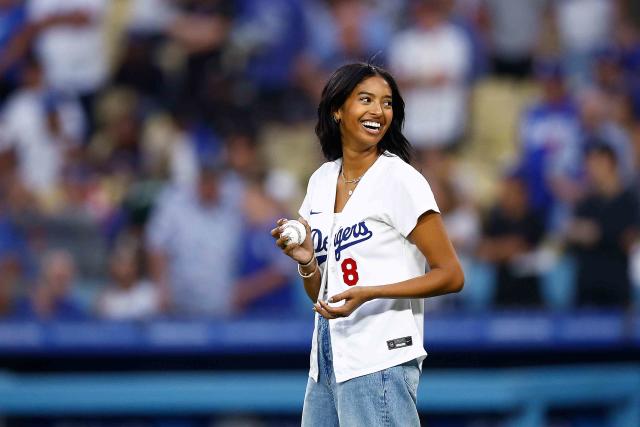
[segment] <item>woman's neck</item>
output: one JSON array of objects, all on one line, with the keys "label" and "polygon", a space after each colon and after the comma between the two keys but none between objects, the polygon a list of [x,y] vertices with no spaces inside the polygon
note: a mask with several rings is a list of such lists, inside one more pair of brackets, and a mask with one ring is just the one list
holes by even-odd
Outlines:
[{"label": "woman's neck", "polygon": [[346,179],[355,179],[361,177],[373,164],[379,156],[376,145],[364,151],[356,151],[343,147],[343,157],[342,170]]}]

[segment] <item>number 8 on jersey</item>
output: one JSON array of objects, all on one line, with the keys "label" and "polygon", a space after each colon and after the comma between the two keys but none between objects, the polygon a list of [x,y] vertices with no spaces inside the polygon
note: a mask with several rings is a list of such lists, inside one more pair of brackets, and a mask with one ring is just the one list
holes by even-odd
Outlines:
[{"label": "number 8 on jersey", "polygon": [[341,263],[341,267],[343,274],[343,282],[349,286],[353,286],[357,284],[359,277],[357,270],[357,265],[356,261],[352,258],[347,258]]}]

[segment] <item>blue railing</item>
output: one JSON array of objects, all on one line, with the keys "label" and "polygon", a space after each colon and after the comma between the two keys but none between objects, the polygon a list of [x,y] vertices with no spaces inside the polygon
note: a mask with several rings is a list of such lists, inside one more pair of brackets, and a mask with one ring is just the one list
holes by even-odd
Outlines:
[{"label": "blue railing", "polygon": [[[248,373],[197,373],[76,374],[0,374],[0,415],[22,416],[93,415],[167,415],[229,413],[273,414],[300,414],[307,377],[306,372]],[[480,413],[502,414],[510,427],[538,427],[547,425],[546,418],[550,410],[580,406],[605,407],[608,411],[608,427],[640,427],[640,364],[617,365],[562,366],[558,367],[476,370],[446,370],[424,371],[418,397],[420,411],[431,413],[453,413],[457,414]]]}]

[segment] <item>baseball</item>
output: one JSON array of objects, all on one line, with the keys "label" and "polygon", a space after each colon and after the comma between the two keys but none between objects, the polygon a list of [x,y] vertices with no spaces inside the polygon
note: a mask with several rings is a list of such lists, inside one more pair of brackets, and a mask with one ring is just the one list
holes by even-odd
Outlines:
[{"label": "baseball", "polygon": [[296,220],[289,220],[282,226],[283,230],[281,233],[281,236],[287,238],[287,246],[292,245],[299,245],[303,243],[306,237],[306,230],[303,224]]}]

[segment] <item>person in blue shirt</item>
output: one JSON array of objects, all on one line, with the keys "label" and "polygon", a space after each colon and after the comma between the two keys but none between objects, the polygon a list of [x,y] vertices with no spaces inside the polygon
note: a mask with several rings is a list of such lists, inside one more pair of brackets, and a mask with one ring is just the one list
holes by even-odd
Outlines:
[{"label": "person in blue shirt", "polygon": [[86,318],[86,312],[74,293],[76,270],[75,262],[71,254],[65,250],[59,249],[53,249],[42,258],[40,276],[33,291],[29,294],[19,299],[16,308],[16,316],[36,320],[77,320]]},{"label": "person in blue shirt", "polygon": [[239,255],[239,277],[234,290],[236,313],[243,315],[274,315],[291,312],[295,305],[294,300],[296,294],[293,279],[297,276],[296,270],[286,258],[281,256],[281,251],[275,246],[271,244],[272,239],[269,233],[274,222],[279,218],[283,217],[283,208],[266,191],[264,183],[264,177],[257,177],[248,181],[243,200],[243,229],[240,240]]},{"label": "person in blue shirt", "polygon": [[243,72],[255,91],[259,107],[255,111],[265,119],[283,122],[297,120],[301,114],[312,110],[310,104],[304,100],[301,90],[294,87],[294,76],[292,71],[305,48],[308,37],[305,25],[304,9],[301,0],[274,0],[267,2],[260,0],[241,0],[238,4],[238,18],[232,37],[234,49],[237,55],[244,57],[245,64]]},{"label": "person in blue shirt", "polygon": [[550,61],[537,64],[536,75],[542,87],[542,99],[528,108],[522,116],[519,133],[521,148],[519,169],[522,173],[529,194],[531,207],[544,215],[548,227],[555,228],[559,225],[565,206],[573,202],[572,197],[578,194],[577,188],[582,174],[581,157],[581,137],[579,113],[576,105],[569,95],[564,82],[564,72],[559,62]]}]

